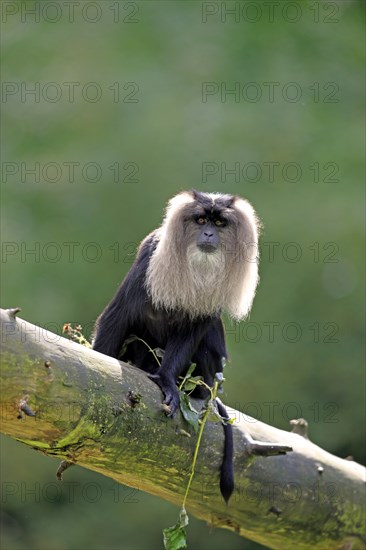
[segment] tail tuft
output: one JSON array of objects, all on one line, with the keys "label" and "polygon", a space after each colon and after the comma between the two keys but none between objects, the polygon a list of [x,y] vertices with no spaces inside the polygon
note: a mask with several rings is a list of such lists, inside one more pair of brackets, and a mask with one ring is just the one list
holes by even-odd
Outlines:
[{"label": "tail tuft", "polygon": [[[227,504],[234,490],[234,478],[233,455],[233,430],[231,424],[223,424],[224,436],[224,451],[220,474],[220,491]],[[217,400],[217,405],[219,413],[225,420],[229,418],[226,410],[221,401]]]}]

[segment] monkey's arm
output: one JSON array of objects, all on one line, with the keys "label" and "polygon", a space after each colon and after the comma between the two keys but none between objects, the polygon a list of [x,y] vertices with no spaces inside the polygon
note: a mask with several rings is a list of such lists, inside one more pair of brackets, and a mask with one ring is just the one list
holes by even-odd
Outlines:
[{"label": "monkey's arm", "polygon": [[176,383],[178,378],[191,363],[191,359],[199,343],[207,329],[207,321],[202,320],[198,321],[193,321],[187,324],[183,323],[177,327],[174,333],[169,339],[166,346],[163,359],[158,373],[149,377],[158,384],[164,394],[164,403],[170,407],[171,415],[174,415],[179,405],[179,395]]}]

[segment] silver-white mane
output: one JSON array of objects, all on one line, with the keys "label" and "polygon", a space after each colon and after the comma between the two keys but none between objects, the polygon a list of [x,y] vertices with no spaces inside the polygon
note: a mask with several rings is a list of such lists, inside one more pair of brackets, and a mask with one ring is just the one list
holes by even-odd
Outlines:
[{"label": "silver-white mane", "polygon": [[[149,263],[145,284],[154,306],[168,310],[182,310],[192,318],[217,314],[224,310],[233,318],[238,320],[246,317],[250,311],[259,279],[258,274],[258,242],[259,224],[254,210],[250,203],[239,197],[235,197],[231,209],[235,220],[225,230],[220,248],[215,253],[207,254],[199,250],[195,243],[191,241],[185,242],[184,219],[183,213],[185,208],[196,200],[191,192],[182,192],[169,201],[164,221],[156,233],[158,243]],[[212,201],[212,207],[219,199],[230,199],[230,196],[216,193],[204,193],[204,196]]]}]

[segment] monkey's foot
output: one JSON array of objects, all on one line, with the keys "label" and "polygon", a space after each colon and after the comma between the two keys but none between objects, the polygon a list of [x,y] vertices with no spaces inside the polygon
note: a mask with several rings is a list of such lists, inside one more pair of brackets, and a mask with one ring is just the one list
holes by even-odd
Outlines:
[{"label": "monkey's foot", "polygon": [[173,386],[162,378],[160,374],[149,374],[148,377],[159,386],[164,395],[163,405],[164,404],[170,409],[166,412],[167,416],[174,416],[178,410],[179,404],[179,393],[176,385]]}]

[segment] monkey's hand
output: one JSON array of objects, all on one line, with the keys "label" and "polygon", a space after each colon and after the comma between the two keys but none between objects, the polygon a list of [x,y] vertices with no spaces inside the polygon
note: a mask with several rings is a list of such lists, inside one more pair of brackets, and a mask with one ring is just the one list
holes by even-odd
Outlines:
[{"label": "monkey's hand", "polygon": [[170,408],[170,412],[167,412],[167,416],[174,416],[178,409],[180,401],[179,397],[179,393],[176,384],[167,379],[160,374],[148,374],[149,378],[157,384],[160,388],[164,395],[163,404]]}]

